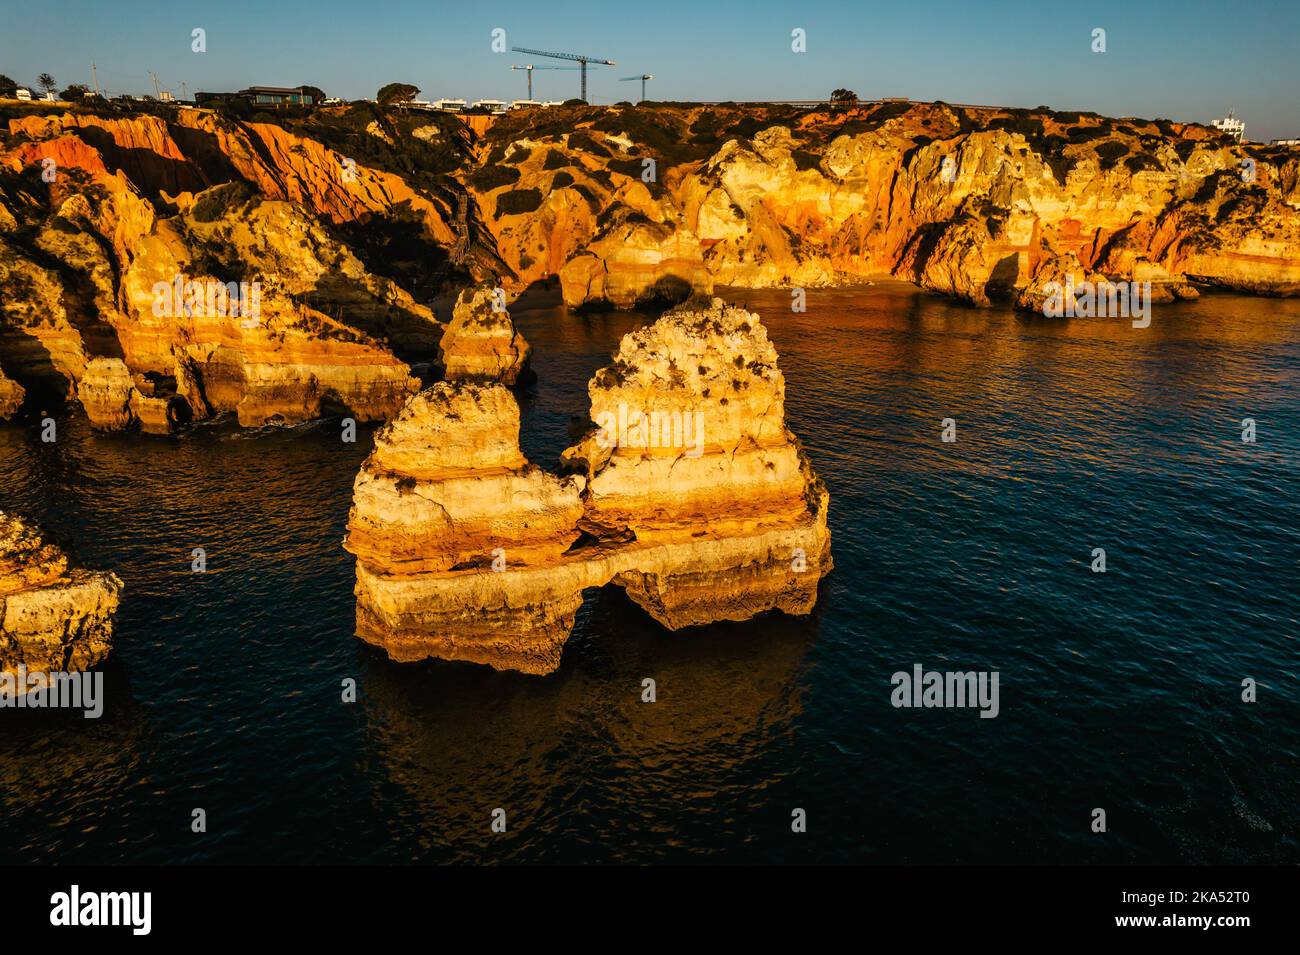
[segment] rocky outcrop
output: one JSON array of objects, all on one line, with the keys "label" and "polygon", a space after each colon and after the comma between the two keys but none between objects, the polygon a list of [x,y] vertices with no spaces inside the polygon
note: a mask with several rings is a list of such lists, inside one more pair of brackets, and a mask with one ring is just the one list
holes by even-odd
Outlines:
[{"label": "rocky outcrop", "polygon": [[23,403],[25,392],[21,385],[5,377],[2,370],[0,373],[0,421],[8,420],[16,414]]},{"label": "rocky outcrop", "polygon": [[539,674],[555,670],[585,590],[613,582],[670,630],[720,620],[744,620],[771,609],[806,615],[815,603],[819,579],[831,569],[826,492],[784,421],[784,381],[759,317],[716,301],[669,312],[651,327],[626,336],[614,362],[591,380],[593,427],[563,458],[571,473],[558,477],[529,464],[518,448],[519,411],[513,396],[503,386],[444,381],[417,396],[376,435],[375,448],[357,477],[345,546],[357,559],[357,634],[402,661],[438,657]]},{"label": "rocky outcrop", "polygon": [[531,347],[517,330],[505,305],[505,291],[481,284],[463,291],[454,305],[452,318],[443,335],[440,345],[440,353],[445,379],[485,382],[497,381],[514,386],[526,369]]},{"label": "rocky outcrop", "polygon": [[19,517],[0,511],[0,671],[14,673],[23,665],[28,671],[46,673],[84,670],[101,662],[111,650],[113,619],[123,585],[111,572],[97,572],[73,567],[66,555],[36,528]]}]

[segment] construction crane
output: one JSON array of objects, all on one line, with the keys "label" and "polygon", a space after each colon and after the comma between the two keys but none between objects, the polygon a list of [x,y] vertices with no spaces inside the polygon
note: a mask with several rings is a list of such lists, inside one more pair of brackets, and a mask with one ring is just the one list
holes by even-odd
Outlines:
[{"label": "construction crane", "polygon": [[512,65],[511,70],[523,70],[527,72],[527,80],[528,100],[532,102],[532,73],[535,69],[548,70],[561,70],[576,71],[580,67],[545,66],[538,67],[530,64],[523,66]]},{"label": "construction crane", "polygon": [[581,73],[581,99],[587,102],[587,71],[588,63],[592,63],[611,66],[616,65],[615,61],[582,55],[542,51],[517,47],[512,47],[512,51],[533,55],[578,62]]},{"label": "construction crane", "polygon": [[641,74],[643,75],[621,78],[620,81],[632,81],[641,80],[641,101],[644,103],[646,91],[645,85],[647,80],[650,80],[654,78],[652,74]]}]

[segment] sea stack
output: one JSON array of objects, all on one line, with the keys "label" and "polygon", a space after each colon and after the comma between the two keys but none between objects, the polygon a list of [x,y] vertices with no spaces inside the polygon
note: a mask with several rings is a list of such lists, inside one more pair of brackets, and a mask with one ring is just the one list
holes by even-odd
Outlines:
[{"label": "sea stack", "polygon": [[519,407],[505,386],[445,381],[415,397],[376,437],[375,448],[357,478],[345,547],[357,557],[357,633],[399,661],[438,657],[543,675],[556,669],[584,590],[614,582],[669,630],[721,620],[744,620],[771,609],[806,615],[815,604],[818,582],[831,568],[826,491],[784,421],[784,380],[776,364],[776,352],[757,316],[717,300],[680,307],[624,339],[614,363],[596,374],[589,384],[593,423],[586,436],[562,456],[570,475],[554,476],[529,463],[518,448]]},{"label": "sea stack", "polygon": [[47,539],[38,528],[16,516],[0,511],[0,671],[15,674],[22,665],[30,672],[52,673],[85,670],[100,663],[111,650],[113,619],[123,584],[114,573],[74,568],[65,553]]},{"label": "sea stack", "polygon": [[515,385],[526,368],[531,346],[516,329],[506,306],[504,290],[486,285],[481,285],[463,290],[454,306],[452,318],[439,344],[445,379],[478,382],[501,382],[507,385]]}]

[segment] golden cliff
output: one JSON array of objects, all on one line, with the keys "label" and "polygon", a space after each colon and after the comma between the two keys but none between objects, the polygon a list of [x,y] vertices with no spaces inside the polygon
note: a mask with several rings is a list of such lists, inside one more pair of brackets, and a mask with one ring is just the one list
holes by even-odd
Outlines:
[{"label": "golden cliff", "polygon": [[[181,423],[233,412],[241,425],[300,422],[333,411],[372,421],[390,416],[421,386],[406,359],[433,360],[442,330],[432,311],[394,281],[369,272],[336,230],[337,221],[391,208],[379,205],[375,192],[404,202],[431,223],[440,219],[403,196],[396,182],[357,166],[339,164],[350,203],[323,186],[306,206],[297,166],[268,166],[270,132],[217,127],[215,118],[182,113],[173,127],[150,115],[119,121],[90,116],[36,117],[12,120],[0,153],[0,279],[7,291],[0,308],[0,365],[11,378],[78,400],[96,427],[166,431]],[[214,126],[202,150],[187,158],[179,133],[204,122]],[[241,174],[225,184],[208,184],[221,168],[214,155]]]},{"label": "golden cliff", "polygon": [[28,671],[46,673],[83,670],[99,664],[111,650],[113,616],[123,584],[113,573],[84,570],[71,566],[67,556],[35,527],[16,516],[0,512],[0,671],[14,673],[23,665]]},{"label": "golden cliff", "polygon": [[357,634],[399,661],[437,657],[541,674],[555,670],[585,591],[613,582],[669,630],[721,620],[744,620],[772,609],[807,615],[816,601],[818,581],[832,568],[827,520],[828,495],[784,421],[784,380],[759,317],[716,301],[671,311],[652,326],[627,335],[614,362],[590,381],[593,427],[563,458],[572,473],[556,476],[527,461],[518,447],[519,411],[511,392],[499,384],[443,381],[415,397],[376,436],[374,450],[357,477],[345,546],[357,559]]},{"label": "golden cliff", "polygon": [[1204,284],[1276,296],[1300,292],[1300,150],[1234,143],[1206,126],[1063,113],[895,102],[833,110],[762,106],[629,105],[518,110],[498,118],[381,110],[373,105],[234,117],[222,111],[12,103],[0,110],[0,414],[11,413],[19,389],[79,401],[95,427],[162,431],[227,413],[246,426],[298,421],[335,412],[373,420],[388,418],[456,350],[488,364],[465,375],[499,377],[520,358],[513,331],[460,321],[446,350],[434,304],[478,282],[516,296],[536,283],[558,283],[568,304],[674,302],[722,285],[809,287],[889,274],[981,306],[998,300],[1033,309],[1063,276],[1151,281],[1156,301],[1192,296]]},{"label": "golden cliff", "polygon": [[710,290],[714,286],[815,286],[887,273],[982,306],[999,297],[1011,302],[1073,257],[1082,269],[1115,279],[1150,280],[1169,298],[1192,293],[1191,280],[1267,295],[1300,293],[1300,154],[1291,148],[1233,144],[1204,126],[1024,110],[979,110],[936,104],[887,103],[837,111],[747,107],[622,107],[582,110],[559,123],[554,115],[509,115],[488,132],[485,152],[499,164],[467,177],[497,240],[498,251],[524,284],[558,274],[568,304],[605,300],[620,306]]}]

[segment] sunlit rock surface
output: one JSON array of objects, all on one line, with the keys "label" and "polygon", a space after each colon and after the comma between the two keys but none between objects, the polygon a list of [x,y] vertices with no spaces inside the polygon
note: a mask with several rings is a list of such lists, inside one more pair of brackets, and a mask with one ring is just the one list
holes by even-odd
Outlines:
[{"label": "sunlit rock surface", "polygon": [[25,396],[25,390],[16,382],[4,376],[3,371],[0,371],[0,421],[7,420],[15,415],[21,406]]},{"label": "sunlit rock surface", "polygon": [[42,673],[78,671],[97,665],[110,653],[114,616],[123,584],[112,572],[96,572],[73,567],[66,554],[44,537],[40,530],[16,516],[0,511],[0,671],[15,673],[19,666]]}]

